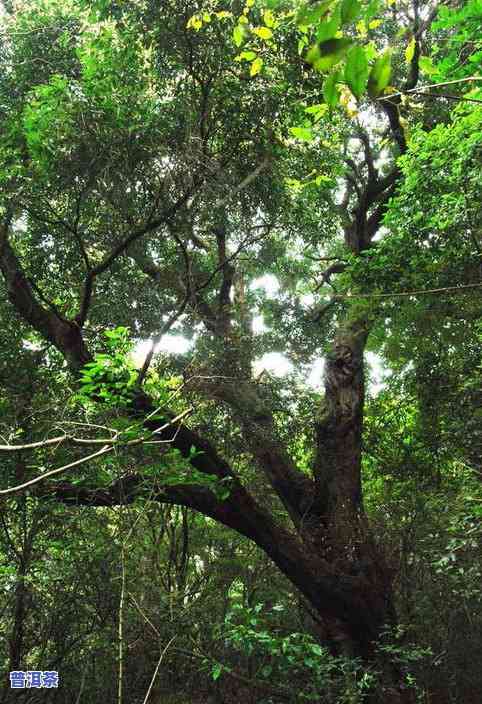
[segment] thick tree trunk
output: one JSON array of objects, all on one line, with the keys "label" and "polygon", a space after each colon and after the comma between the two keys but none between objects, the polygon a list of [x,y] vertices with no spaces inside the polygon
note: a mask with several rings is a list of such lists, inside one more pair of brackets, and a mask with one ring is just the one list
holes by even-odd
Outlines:
[{"label": "thick tree trunk", "polygon": [[326,628],[326,639],[334,653],[352,657],[359,657],[372,669],[376,669],[380,674],[380,684],[369,701],[374,703],[407,704],[413,701],[412,694],[403,684],[403,677],[397,666],[377,650],[376,643],[384,628],[395,625],[396,621],[392,583],[393,576],[380,550],[373,540],[363,506],[361,472],[364,394],[364,350],[368,334],[367,322],[363,319],[355,319],[339,330],[325,364],[325,393],[319,419],[316,425],[317,450],[314,469],[315,493],[308,529],[318,555],[332,565],[340,581],[358,578],[359,613],[356,608],[343,619],[328,611],[324,602],[313,604]]},{"label": "thick tree trunk", "polygon": [[364,393],[364,379],[363,354],[367,333],[364,321],[359,321],[350,328],[341,331],[335,339],[331,353],[327,356],[325,370],[325,395],[317,428],[317,452],[314,470],[316,489],[316,506],[324,528],[335,533],[333,551],[342,546],[348,558],[349,551],[356,551],[356,546],[353,542],[363,523],[363,512],[361,486],[361,447]]}]

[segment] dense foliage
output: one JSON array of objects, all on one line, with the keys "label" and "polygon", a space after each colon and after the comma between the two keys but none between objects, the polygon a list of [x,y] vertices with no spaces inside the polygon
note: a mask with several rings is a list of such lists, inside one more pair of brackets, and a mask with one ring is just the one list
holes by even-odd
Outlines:
[{"label": "dense foliage", "polygon": [[[116,702],[122,704],[278,702],[476,704],[482,690],[481,302],[482,8],[479,0],[420,3],[416,0],[225,0],[36,0],[3,3],[0,18],[0,494],[0,702]],[[59,688],[10,690],[9,671],[59,671]]]}]

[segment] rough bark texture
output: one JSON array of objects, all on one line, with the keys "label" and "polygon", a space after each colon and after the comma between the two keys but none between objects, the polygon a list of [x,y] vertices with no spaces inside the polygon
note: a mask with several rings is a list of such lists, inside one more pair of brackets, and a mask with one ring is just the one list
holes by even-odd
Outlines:
[{"label": "rough bark texture", "polygon": [[315,467],[316,499],[320,516],[327,525],[338,519],[355,520],[361,509],[361,442],[364,394],[363,361],[363,350],[367,335],[364,322],[360,321],[350,329],[342,331],[337,335],[331,352],[326,359],[325,376],[325,395],[319,422],[317,424],[317,455]]}]

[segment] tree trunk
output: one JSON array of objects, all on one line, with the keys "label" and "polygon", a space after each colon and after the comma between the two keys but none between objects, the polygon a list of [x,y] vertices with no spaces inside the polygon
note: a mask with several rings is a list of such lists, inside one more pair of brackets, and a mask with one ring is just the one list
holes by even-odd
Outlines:
[{"label": "tree trunk", "polygon": [[392,582],[393,576],[372,536],[363,507],[361,472],[364,390],[364,350],[368,334],[367,321],[362,319],[352,321],[337,332],[331,352],[326,358],[324,380],[325,392],[319,420],[316,425],[317,450],[314,469],[315,487],[315,499],[310,515],[309,534],[318,549],[319,556],[332,565],[340,580],[358,577],[358,597],[362,603],[363,615],[355,610],[351,611],[345,619],[330,614],[324,602],[313,604],[326,627],[326,639],[333,653],[350,657],[359,657],[370,667],[379,671],[381,683],[369,702],[405,704],[413,701],[411,692],[403,686],[403,675],[395,664],[377,650],[376,643],[385,627],[395,626],[396,620]]}]

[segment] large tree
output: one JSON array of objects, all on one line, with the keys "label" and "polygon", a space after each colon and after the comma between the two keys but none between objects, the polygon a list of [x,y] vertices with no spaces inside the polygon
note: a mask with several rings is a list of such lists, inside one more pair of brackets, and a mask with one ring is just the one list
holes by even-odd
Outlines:
[{"label": "large tree", "polygon": [[[53,394],[66,403],[72,385],[81,384],[83,402],[91,395],[90,419],[106,425],[124,416],[137,432],[102,445],[105,453],[118,446],[128,463],[104,471],[101,483],[71,481],[69,471],[23,486],[40,472],[25,469],[9,476],[6,488],[73,505],[116,506],[144,498],[192,508],[254,541],[303,595],[317,618],[320,637],[335,653],[360,657],[383,670],[380,696],[384,702],[410,701],[396,666],[382,659],[375,645],[385,627],[396,624],[391,571],[364,511],[361,474],[365,381],[364,354],[368,340],[396,310],[383,306],[385,295],[477,284],[475,214],[465,205],[467,219],[446,229],[460,266],[450,266],[450,252],[436,233],[444,224],[426,221],[418,238],[409,227],[424,217],[425,190],[408,178],[410,131],[419,122],[419,139],[438,122],[450,122],[450,105],[463,98],[468,76],[462,75],[449,99],[417,93],[421,55],[432,50],[428,33],[437,8],[417,3],[312,2],[293,11],[293,3],[246,3],[246,7],[147,1],[132,3],[33,2],[26,7],[7,4],[2,36],[0,268],[8,304],[1,309],[14,359],[34,356]],[[67,421],[80,422],[79,406],[73,403],[52,422],[40,414],[31,430],[39,445],[22,449],[43,452],[38,463],[49,469],[77,461],[80,473],[87,467],[79,448],[86,439],[65,431]],[[158,340],[172,329],[192,339],[190,351],[162,368],[150,352],[137,374],[122,355],[122,334],[110,332],[110,352],[105,355],[105,330],[128,326],[134,338]],[[253,363],[268,351],[283,351],[302,372],[319,354],[325,354],[324,391],[320,396],[293,378],[294,394],[267,375],[255,376]],[[243,459],[223,451],[218,430],[203,426],[203,408],[216,408],[239,437],[240,450],[256,470],[249,487]],[[480,141],[467,142],[462,160],[468,203],[476,190],[472,167]],[[166,408],[166,376],[182,374],[181,405]],[[459,181],[435,186],[436,199],[455,194]],[[277,277],[277,294],[262,289],[259,279],[267,273]],[[388,203],[401,190],[388,230],[382,227]],[[14,360],[9,357],[2,372],[8,387]],[[146,443],[152,439],[169,442],[175,453]],[[175,419],[187,406],[194,410],[193,420]],[[420,200],[419,219],[413,218],[411,198]],[[165,469],[153,479],[151,469],[157,460]],[[263,330],[254,333],[253,322],[263,316]],[[453,29],[449,21],[439,31],[445,38]],[[431,362],[416,354],[417,369]],[[461,37],[460,53],[472,51]],[[436,70],[425,56],[427,72]]]}]

